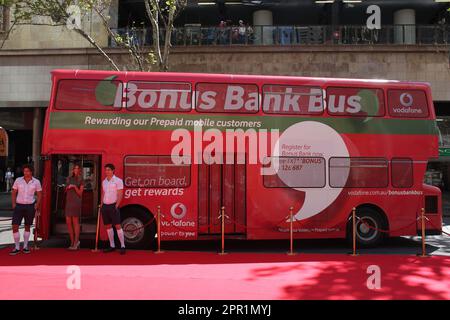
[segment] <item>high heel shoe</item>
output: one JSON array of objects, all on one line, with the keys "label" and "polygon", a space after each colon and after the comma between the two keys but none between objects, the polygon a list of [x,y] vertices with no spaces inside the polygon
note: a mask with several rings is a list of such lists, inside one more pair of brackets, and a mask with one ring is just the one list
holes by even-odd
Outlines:
[{"label": "high heel shoe", "polygon": [[68,250],[75,251],[80,249],[80,241],[77,241],[79,242],[75,245],[68,248],[70,249]]}]

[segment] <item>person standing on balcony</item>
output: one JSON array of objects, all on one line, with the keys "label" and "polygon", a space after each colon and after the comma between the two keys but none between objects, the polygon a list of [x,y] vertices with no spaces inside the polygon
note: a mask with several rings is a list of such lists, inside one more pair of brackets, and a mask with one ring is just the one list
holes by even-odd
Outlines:
[{"label": "person standing on balcony", "polygon": [[252,44],[254,39],[254,32],[252,27],[248,24],[247,23],[246,29],[247,43],[248,43]]},{"label": "person standing on balcony", "polygon": [[230,40],[228,36],[227,35],[227,26],[225,21],[221,21],[219,25],[219,33],[218,31],[219,44],[227,44],[227,39],[229,43],[229,39]]},{"label": "person standing on balcony", "polygon": [[239,38],[239,43],[241,44],[245,44],[246,35],[247,29],[243,21],[244,20],[239,20],[238,32]]}]

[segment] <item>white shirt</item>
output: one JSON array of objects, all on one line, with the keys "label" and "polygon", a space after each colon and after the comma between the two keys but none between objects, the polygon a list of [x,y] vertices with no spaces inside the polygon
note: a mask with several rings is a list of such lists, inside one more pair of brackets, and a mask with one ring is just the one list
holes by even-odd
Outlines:
[{"label": "white shirt", "polygon": [[42,191],[41,184],[39,180],[33,177],[28,183],[25,181],[24,177],[20,177],[15,180],[13,186],[13,190],[18,190],[16,201],[19,204],[33,204],[35,201],[35,193]]},{"label": "white shirt", "polygon": [[114,175],[108,182],[107,178],[102,182],[102,186],[104,194],[103,197],[103,203],[106,204],[112,204],[117,202],[117,191],[123,189],[123,183],[122,179],[119,178]]}]

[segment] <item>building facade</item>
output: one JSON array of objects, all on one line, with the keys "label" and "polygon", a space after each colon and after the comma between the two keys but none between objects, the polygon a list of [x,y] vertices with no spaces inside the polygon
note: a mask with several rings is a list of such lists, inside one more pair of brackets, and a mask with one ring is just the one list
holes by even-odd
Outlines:
[{"label": "building facade", "polygon": [[[450,16],[448,12],[450,2],[437,2],[433,0],[382,0],[376,1],[324,0],[192,0],[177,18],[172,38],[171,71],[191,72],[291,75],[304,76],[385,79],[423,81],[431,84],[442,136],[441,158],[431,163],[426,180],[440,186],[446,193],[450,193],[450,69]],[[43,119],[50,92],[50,71],[55,68],[106,69],[108,65],[95,49],[76,33],[64,27],[40,26],[16,26],[5,41],[9,27],[12,23],[13,9],[0,7],[0,116],[0,126],[9,131],[9,158],[0,160],[0,167],[15,167],[32,160],[38,168]],[[142,1],[128,0],[114,0],[110,9],[110,25],[119,34],[132,32],[141,45],[151,45],[151,32]],[[99,18],[92,14],[83,17],[82,26],[106,51],[125,61],[128,57],[109,37]],[[379,21],[379,26],[372,28]],[[135,25],[142,26],[136,30]]]}]

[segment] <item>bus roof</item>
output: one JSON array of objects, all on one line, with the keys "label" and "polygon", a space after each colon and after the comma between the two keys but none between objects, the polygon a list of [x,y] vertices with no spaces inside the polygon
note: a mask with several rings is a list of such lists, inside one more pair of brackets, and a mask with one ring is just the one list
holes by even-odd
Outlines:
[{"label": "bus roof", "polygon": [[374,79],[337,78],[317,77],[280,76],[278,75],[254,75],[222,74],[200,73],[165,72],[148,72],[126,71],[85,70],[79,69],[56,69],[51,72],[53,76],[59,79],[69,78],[70,79],[93,79],[97,75],[102,77],[118,75],[125,80],[129,79],[133,80],[145,78],[150,76],[157,77],[162,80],[177,79],[188,79],[206,81],[235,81],[240,79],[248,81],[276,80],[279,81],[303,81],[314,82],[318,84],[323,83],[337,83],[353,85],[362,84],[390,84],[398,86],[404,85],[410,87],[430,87],[430,84],[426,82],[402,81],[396,80]]}]

